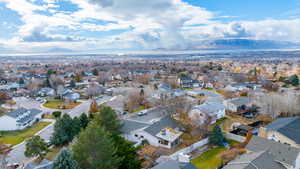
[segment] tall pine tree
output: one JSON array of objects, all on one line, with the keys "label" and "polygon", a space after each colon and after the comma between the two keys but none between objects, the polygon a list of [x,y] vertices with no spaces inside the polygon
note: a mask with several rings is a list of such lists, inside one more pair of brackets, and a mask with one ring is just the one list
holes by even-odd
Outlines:
[{"label": "tall pine tree", "polygon": [[80,169],[77,164],[77,162],[72,158],[72,154],[67,150],[65,149],[64,148],[56,158],[54,161],[53,166],[53,168],[51,169]]},{"label": "tall pine tree", "polygon": [[116,112],[110,107],[106,106],[102,106],[100,109],[99,117],[98,114],[95,119],[95,120],[99,121],[99,123],[105,130],[113,135],[117,135],[121,134],[121,132],[120,130],[122,126],[120,121],[117,116]]},{"label": "tall pine tree", "polygon": [[221,129],[217,124],[213,129],[211,133],[209,135],[209,139],[210,143],[215,145],[222,146],[222,144],[225,140],[226,141]]},{"label": "tall pine tree", "polygon": [[72,147],[74,158],[78,163],[79,167],[86,169],[117,169],[121,160],[116,154],[117,150],[114,144],[114,142],[109,133],[107,133],[101,125],[96,121],[92,121],[87,127],[87,128],[80,133],[78,138],[75,143]]}]

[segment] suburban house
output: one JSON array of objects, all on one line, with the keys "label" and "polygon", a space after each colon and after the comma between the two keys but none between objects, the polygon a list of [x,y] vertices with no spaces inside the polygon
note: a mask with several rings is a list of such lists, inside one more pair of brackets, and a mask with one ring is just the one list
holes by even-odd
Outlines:
[{"label": "suburban house", "polygon": [[51,88],[42,88],[38,93],[38,95],[43,96],[41,97],[50,96],[54,96],[55,94],[55,90]]},{"label": "suburban house", "polygon": [[14,110],[0,117],[0,124],[4,124],[0,126],[0,131],[6,131],[21,130],[27,127],[40,120],[42,115],[42,111],[37,109],[30,109],[21,108]]},{"label": "suburban house", "polygon": [[65,100],[74,102],[80,99],[80,94],[76,93],[69,89],[61,88],[63,89],[58,90],[57,93],[59,96]]},{"label": "suburban house", "polygon": [[180,130],[183,128],[169,116],[167,115],[152,123],[139,122],[131,120],[124,120],[123,126],[122,130],[124,134],[122,136],[126,139],[130,141],[136,142],[140,142],[144,140],[148,140],[149,144],[157,147],[173,148],[180,144],[180,136],[184,133]]},{"label": "suburban house", "polygon": [[185,92],[183,90],[179,89],[172,89],[170,85],[165,83],[158,86],[158,91],[153,94],[153,98],[160,99],[164,99],[176,97],[183,96],[185,95]]},{"label": "suburban house", "polygon": [[281,143],[290,145],[294,147],[300,148],[300,117],[290,117],[286,118],[280,118],[267,125],[266,127],[261,127],[259,130],[259,136],[272,140],[276,141]]},{"label": "suburban house", "polygon": [[246,147],[247,153],[237,157],[236,159],[230,162],[222,168],[227,169],[283,169],[300,169],[300,149],[291,147],[291,146],[283,144],[257,136],[253,136],[250,141]]},{"label": "suburban house", "polygon": [[193,80],[189,77],[184,77],[186,76],[178,78],[178,84],[179,84],[181,88],[192,88],[193,86]]},{"label": "suburban house", "polygon": [[80,94],[79,93],[72,92],[65,94],[63,97],[63,99],[68,101],[75,102],[80,99]]},{"label": "suburban house", "polygon": [[160,163],[152,168],[150,169],[196,169],[196,167],[192,164],[189,162],[185,163],[179,162],[175,160],[170,160]]},{"label": "suburban house", "polygon": [[189,117],[193,120],[197,121],[198,125],[201,125],[205,123],[209,118],[211,119],[211,123],[215,123],[218,119],[225,117],[225,107],[223,104],[216,102],[205,102],[205,103],[193,107],[189,113]]},{"label": "suburban house", "polygon": [[228,100],[225,100],[224,103],[226,105],[226,109],[232,111],[232,112],[236,112],[241,110],[245,110],[246,108],[251,106],[251,102],[249,97],[241,97],[232,99]]}]

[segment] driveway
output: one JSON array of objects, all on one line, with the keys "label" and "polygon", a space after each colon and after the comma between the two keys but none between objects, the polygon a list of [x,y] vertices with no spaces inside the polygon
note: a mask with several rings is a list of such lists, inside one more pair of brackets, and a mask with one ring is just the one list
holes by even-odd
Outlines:
[{"label": "driveway", "polygon": [[[25,163],[31,159],[25,157],[24,155],[25,149],[25,144],[24,142],[14,147],[13,149],[8,155],[7,159],[8,163]],[[67,113],[72,117],[79,116],[83,113],[87,113],[89,110],[91,102],[91,100],[88,100],[81,103],[81,104],[72,109],[64,111]],[[54,123],[52,123],[44,129],[39,133],[37,134],[47,141],[49,141],[52,134],[54,130]],[[20,100],[19,99],[19,104],[22,104],[24,108],[26,105],[26,108],[39,108],[40,110],[40,102],[34,103],[34,101],[31,101],[26,98],[24,100],[24,98]],[[97,100],[98,103],[100,103],[108,101],[111,97],[107,96],[105,96]],[[36,106],[37,107],[32,107],[32,106]]]}]

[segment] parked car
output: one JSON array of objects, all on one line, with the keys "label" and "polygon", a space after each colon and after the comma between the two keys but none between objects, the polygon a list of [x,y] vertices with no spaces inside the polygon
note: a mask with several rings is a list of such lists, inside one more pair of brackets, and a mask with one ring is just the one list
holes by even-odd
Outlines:
[{"label": "parked car", "polygon": [[126,111],[124,111],[119,114],[124,115],[128,114],[128,112]]},{"label": "parked car", "polygon": [[147,115],[147,111],[140,111],[139,113],[138,111],[138,116],[142,116]]}]

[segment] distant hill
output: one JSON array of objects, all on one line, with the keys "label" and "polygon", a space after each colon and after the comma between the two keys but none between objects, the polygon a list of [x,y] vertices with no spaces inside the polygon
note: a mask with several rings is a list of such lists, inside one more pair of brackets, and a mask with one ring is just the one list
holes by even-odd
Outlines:
[{"label": "distant hill", "polygon": [[76,51],[69,49],[65,48],[61,48],[55,47],[57,48],[52,48],[46,51],[46,52],[53,53],[71,53]]},{"label": "distant hill", "polygon": [[191,49],[274,49],[291,48],[295,48],[300,47],[300,44],[298,43],[287,42],[281,41],[261,40],[241,39],[216,39],[218,40],[213,40],[203,41],[198,45],[192,47]]}]

